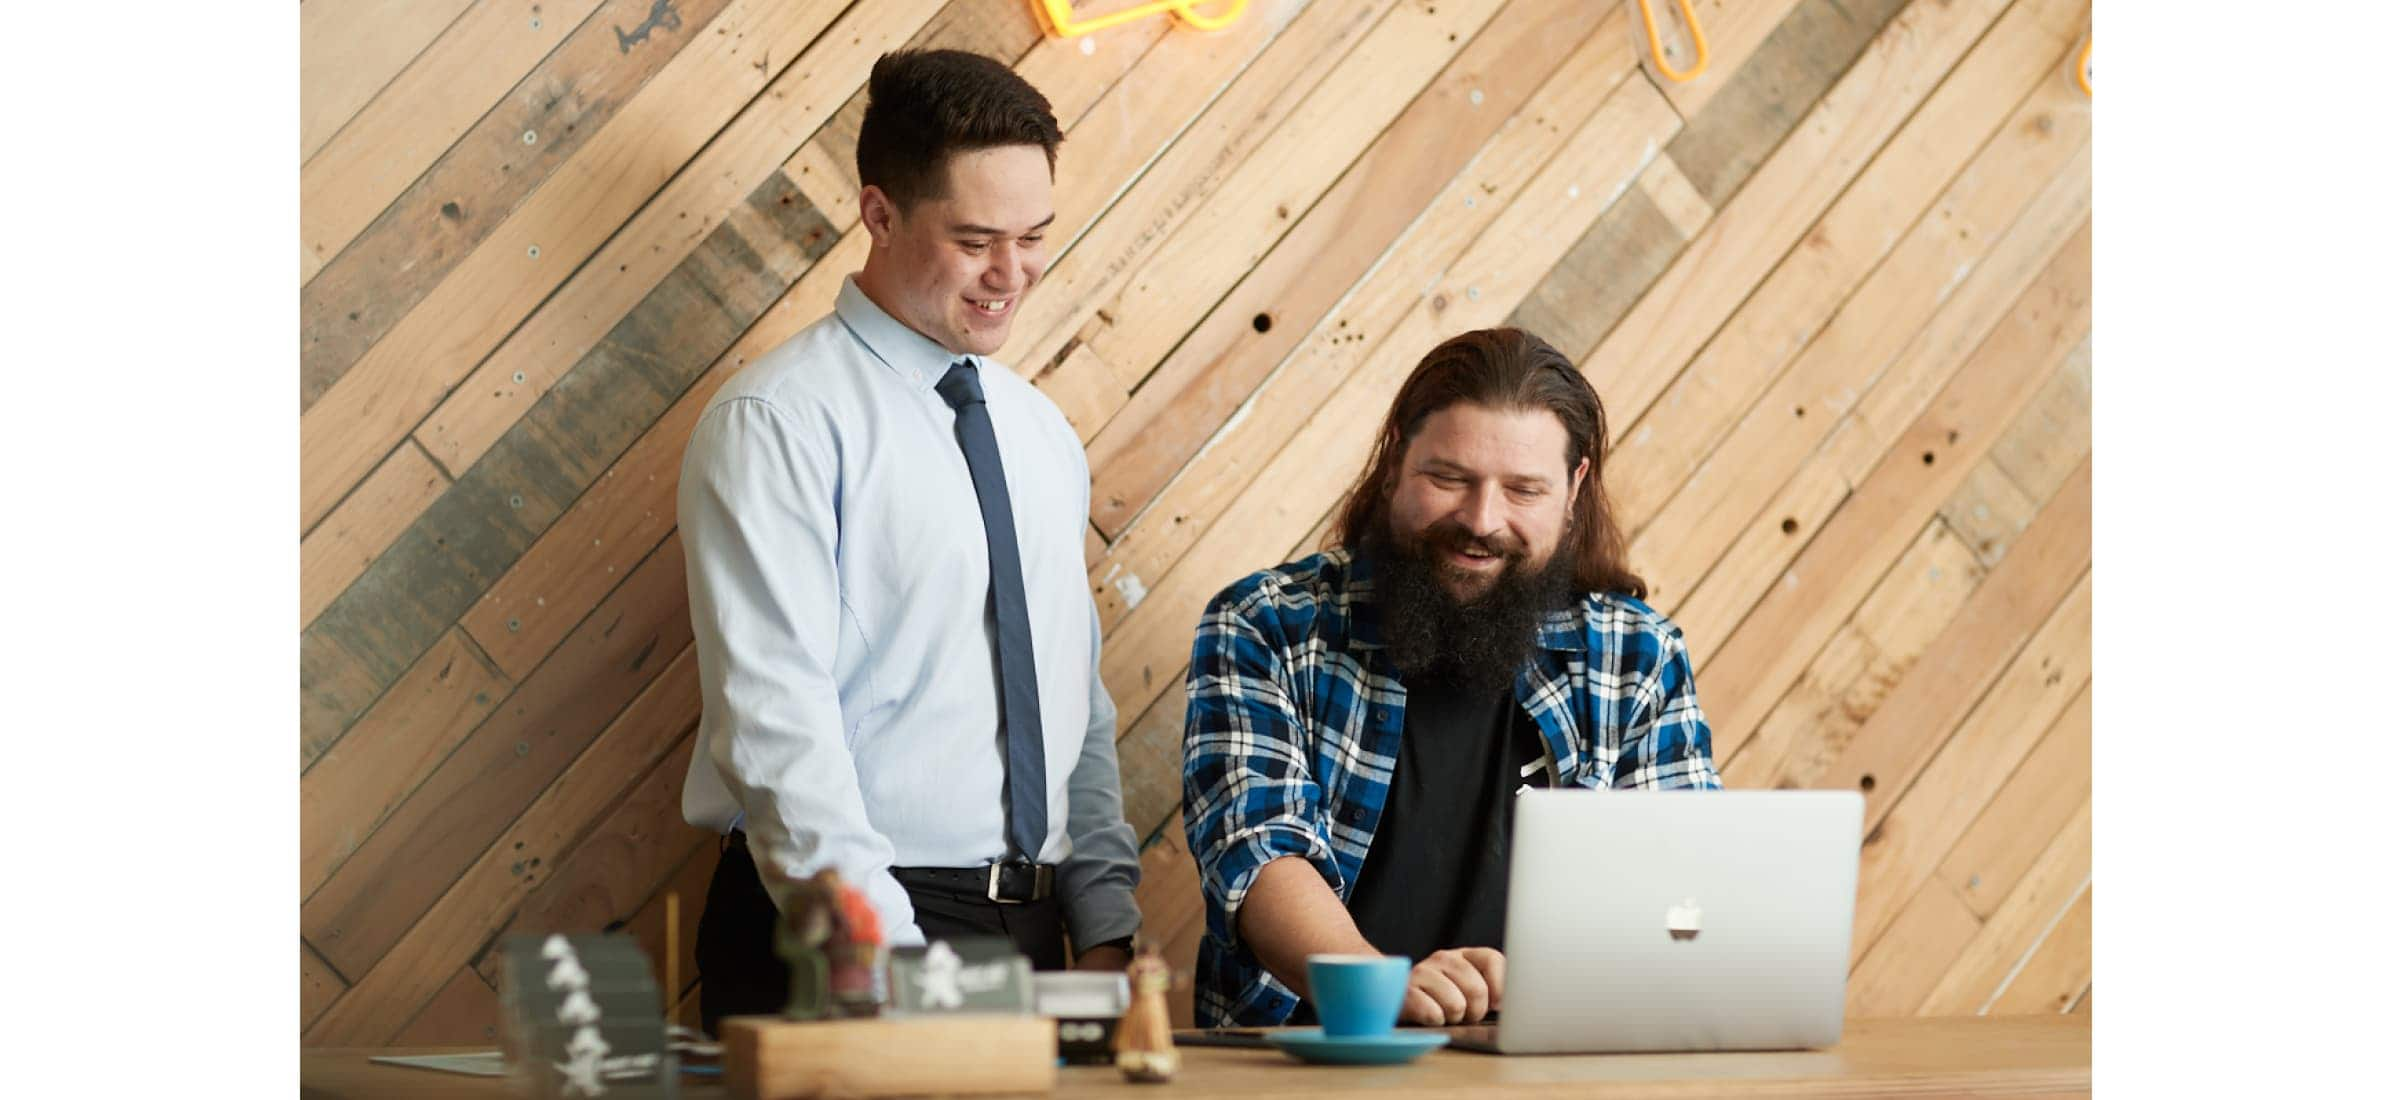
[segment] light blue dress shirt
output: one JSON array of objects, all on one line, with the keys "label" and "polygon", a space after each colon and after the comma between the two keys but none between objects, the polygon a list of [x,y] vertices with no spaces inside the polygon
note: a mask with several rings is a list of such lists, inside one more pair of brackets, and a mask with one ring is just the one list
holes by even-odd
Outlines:
[{"label": "light blue dress shirt", "polygon": [[[957,357],[885,313],[849,279],[832,313],[729,378],[701,415],[684,456],[678,503],[703,696],[699,743],[682,791],[686,820],[719,831],[744,828],[758,867],[801,877],[832,866],[868,893],[894,946],[923,942],[908,895],[890,873],[891,866],[973,867],[1005,858],[1004,767],[987,546],[971,476],[954,434],[955,414],[933,388]],[[1074,943],[1098,944],[1136,931],[1137,841],[1122,815],[1114,740],[1117,715],[1098,673],[1100,632],[1082,558],[1090,483],[1084,448],[1052,401],[1002,365],[976,356],[1015,512],[1044,723],[1049,828],[1038,859],[1058,864],[1057,889]],[[765,874],[778,906],[786,891]]]}]

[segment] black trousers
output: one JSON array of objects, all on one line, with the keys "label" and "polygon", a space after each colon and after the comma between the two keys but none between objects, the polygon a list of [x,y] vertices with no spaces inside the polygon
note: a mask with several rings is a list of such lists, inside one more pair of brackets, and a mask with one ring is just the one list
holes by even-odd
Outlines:
[{"label": "black trousers", "polygon": [[[719,1023],[725,1016],[778,1014],[788,1005],[789,967],[775,952],[775,931],[779,915],[760,878],[744,836],[734,832],[724,846],[698,925],[694,947],[700,982],[700,1013],[706,1033],[719,1036]],[[1054,897],[1018,905],[999,904],[979,895],[906,884],[918,924],[928,938],[992,934],[1007,937],[1038,971],[1065,968],[1065,940],[1060,904]]]}]

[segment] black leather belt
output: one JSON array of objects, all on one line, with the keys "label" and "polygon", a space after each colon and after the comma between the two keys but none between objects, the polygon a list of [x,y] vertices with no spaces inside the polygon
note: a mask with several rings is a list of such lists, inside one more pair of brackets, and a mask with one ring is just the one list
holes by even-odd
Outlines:
[{"label": "black leather belt", "polygon": [[1045,900],[1053,895],[1055,865],[1011,861],[968,868],[936,868],[902,867],[892,868],[892,873],[899,882],[910,887],[930,888],[966,895],[978,895],[1000,904],[1022,904]]}]

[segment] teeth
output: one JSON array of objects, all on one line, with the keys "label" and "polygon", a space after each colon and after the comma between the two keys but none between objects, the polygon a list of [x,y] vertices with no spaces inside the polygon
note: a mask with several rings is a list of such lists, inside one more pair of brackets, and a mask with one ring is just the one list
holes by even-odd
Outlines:
[{"label": "teeth", "polygon": [[981,302],[973,303],[977,309],[985,313],[995,313],[1002,312],[1006,306],[1010,304],[1010,299],[991,302]]}]

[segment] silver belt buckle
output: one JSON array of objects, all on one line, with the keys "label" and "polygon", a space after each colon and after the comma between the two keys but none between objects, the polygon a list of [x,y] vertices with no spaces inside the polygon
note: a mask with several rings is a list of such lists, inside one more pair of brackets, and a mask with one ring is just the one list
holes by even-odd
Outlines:
[{"label": "silver belt buckle", "polygon": [[998,904],[1022,904],[1039,900],[1052,894],[1053,867],[1049,865],[1039,864],[1028,864],[1033,870],[1032,897],[1025,899],[1011,899],[1001,896],[1001,875],[1005,862],[989,864],[989,877],[986,889],[987,899]]}]

